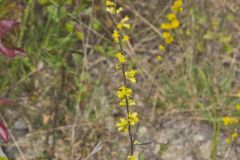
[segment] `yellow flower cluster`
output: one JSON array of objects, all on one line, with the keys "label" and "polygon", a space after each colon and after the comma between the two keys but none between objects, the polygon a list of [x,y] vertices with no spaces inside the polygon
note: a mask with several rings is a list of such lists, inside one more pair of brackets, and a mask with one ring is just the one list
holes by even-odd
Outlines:
[{"label": "yellow flower cluster", "polygon": [[[179,20],[177,18],[177,13],[182,12],[183,12],[183,6],[182,8],[183,3],[182,0],[176,0],[171,7],[171,13],[167,14],[166,18],[167,20],[167,22],[162,23],[160,26],[161,29],[165,31],[162,34],[162,38],[164,39],[165,43],[164,45],[160,44],[159,46],[159,50],[162,52],[165,52],[166,50],[166,45],[168,45],[172,43],[174,39],[174,38],[171,32],[173,30],[179,28],[180,24]],[[164,60],[163,59],[161,56],[157,56],[157,60],[160,61]]]},{"label": "yellow flower cluster", "polygon": [[126,119],[122,118],[120,118],[120,121],[116,123],[116,127],[117,126],[119,131],[129,132],[128,131],[129,126],[133,126],[137,123],[139,122],[138,113],[136,112],[132,112],[134,113],[129,113]]},{"label": "yellow flower cluster", "polygon": [[[116,68],[117,70],[121,70],[123,74],[124,84],[123,86],[118,89],[117,94],[117,95],[119,99],[119,105],[127,108],[127,112],[125,117],[120,118],[120,120],[116,123],[116,127],[117,125],[119,131],[128,132],[131,140],[131,146],[133,146],[133,143],[132,138],[133,140],[132,132],[131,128],[137,123],[139,122],[138,113],[136,112],[131,112],[129,107],[136,104],[132,96],[132,89],[128,87],[128,83],[136,83],[136,71],[133,69],[126,70],[127,66],[126,67],[127,64],[126,55],[123,49],[125,45],[123,44],[129,41],[129,36],[125,34],[124,30],[128,30],[131,29],[131,25],[129,23],[129,17],[127,16],[118,20],[119,16],[119,13],[123,11],[123,7],[118,7],[113,0],[106,0],[105,3],[106,7],[106,11],[110,13],[113,17],[114,18],[116,23],[116,27],[113,32],[112,35],[113,40],[116,44],[118,47],[119,51],[115,55],[117,59]],[[136,159],[133,155],[133,147],[131,147],[131,155],[127,156],[129,160],[136,160]]]},{"label": "yellow flower cluster", "polygon": [[120,88],[119,89],[117,93],[118,97],[120,100],[119,105],[124,107],[128,105],[129,106],[135,105],[136,104],[134,100],[132,98],[132,89],[128,88],[124,86]]},{"label": "yellow flower cluster", "polygon": [[135,78],[136,74],[136,71],[132,69],[130,70],[125,72],[125,75],[128,80],[132,83],[136,83],[136,76]]},{"label": "yellow flower cluster", "polygon": [[240,121],[236,118],[234,117],[224,117],[223,120],[224,125],[230,125],[238,123]]},{"label": "yellow flower cluster", "polygon": [[117,93],[119,98],[121,99],[125,99],[130,97],[132,93],[132,89],[128,88],[124,86],[120,88],[119,89]]},{"label": "yellow flower cluster", "polygon": [[178,28],[180,25],[180,23],[178,19],[177,18],[175,13],[171,13],[167,15],[168,22],[164,23],[161,24],[160,28],[166,30],[172,30]]},{"label": "yellow flower cluster", "polygon": [[115,3],[109,0],[106,0],[105,3],[106,7],[106,11],[113,15],[118,14],[124,10],[122,9],[124,8],[120,7],[117,9],[115,9]]},{"label": "yellow flower cluster", "polygon": [[174,12],[183,12],[183,6],[182,8],[183,3],[182,0],[176,0],[172,6],[171,5],[171,10]]},{"label": "yellow flower cluster", "polygon": [[129,21],[129,17],[127,16],[121,20],[117,25],[117,28],[120,30],[124,29],[122,28],[130,29],[131,27],[131,25],[127,22]]},{"label": "yellow flower cluster", "polygon": [[120,64],[124,64],[126,61],[126,59],[124,55],[120,52],[119,51],[116,55],[117,58]]},{"label": "yellow flower cluster", "polygon": [[115,29],[112,35],[112,36],[114,40],[114,42],[118,43],[119,42],[119,38],[120,36],[118,31],[116,30]]}]

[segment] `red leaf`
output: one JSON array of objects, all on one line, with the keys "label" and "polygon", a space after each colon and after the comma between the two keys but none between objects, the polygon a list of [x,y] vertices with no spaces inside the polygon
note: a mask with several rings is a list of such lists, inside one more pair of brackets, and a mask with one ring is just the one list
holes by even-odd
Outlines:
[{"label": "red leaf", "polygon": [[17,21],[13,20],[1,20],[0,23],[0,38],[4,36],[7,32],[9,32],[14,29],[14,28],[18,26],[19,23]]},{"label": "red leaf", "polygon": [[10,99],[4,98],[0,98],[0,106],[3,105],[16,105],[16,101]]},{"label": "red leaf", "polygon": [[0,136],[4,142],[8,142],[9,138],[9,135],[7,129],[3,123],[1,121],[0,124]]},{"label": "red leaf", "polygon": [[5,47],[1,41],[0,39],[0,52],[4,55],[8,57],[15,57],[19,55],[24,55],[24,53],[23,49],[17,48],[11,48]]}]

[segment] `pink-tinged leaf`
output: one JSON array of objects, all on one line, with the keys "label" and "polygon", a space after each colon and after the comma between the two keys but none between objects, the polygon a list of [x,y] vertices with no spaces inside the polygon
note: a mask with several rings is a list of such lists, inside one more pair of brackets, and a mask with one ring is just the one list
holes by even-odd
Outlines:
[{"label": "pink-tinged leaf", "polygon": [[9,135],[7,129],[3,123],[1,121],[0,124],[0,136],[4,142],[8,142],[9,138]]},{"label": "pink-tinged leaf", "polygon": [[14,28],[18,26],[19,23],[17,21],[13,20],[0,20],[0,38],[4,36],[7,32],[9,32],[14,29]]},{"label": "pink-tinged leaf", "polygon": [[20,55],[24,55],[24,50],[19,48],[11,48],[5,47],[1,41],[0,39],[0,53],[8,57],[12,57],[12,58],[17,56]]},{"label": "pink-tinged leaf", "polygon": [[16,105],[16,101],[11,99],[4,98],[0,98],[0,106],[9,105],[7,106]]}]

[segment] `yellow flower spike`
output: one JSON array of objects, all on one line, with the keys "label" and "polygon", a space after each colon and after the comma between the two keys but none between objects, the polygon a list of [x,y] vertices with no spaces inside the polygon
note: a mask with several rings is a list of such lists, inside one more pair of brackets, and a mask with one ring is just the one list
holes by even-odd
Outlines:
[{"label": "yellow flower spike", "polygon": [[231,137],[233,139],[237,138],[238,136],[238,132],[237,134],[236,132],[232,134]]},{"label": "yellow flower spike", "polygon": [[159,45],[159,49],[161,52],[165,52],[166,51],[166,47],[162,45]]},{"label": "yellow flower spike", "polygon": [[119,38],[120,36],[118,31],[116,30],[115,29],[112,35],[112,36],[114,40],[114,42],[118,43],[119,42]]},{"label": "yellow flower spike", "polygon": [[136,73],[136,71],[132,69],[130,70],[125,72],[125,75],[128,80],[130,80],[131,83],[136,83],[136,77],[135,79]]},{"label": "yellow flower spike", "polygon": [[[123,7],[116,8],[117,2],[117,1],[109,0],[105,0],[107,13],[108,12],[113,15],[114,21],[117,25],[112,35],[113,41],[118,44],[116,44],[116,48],[120,51],[115,55],[118,60],[115,66],[117,70],[121,69],[123,74],[122,76],[124,80],[124,86],[120,87],[117,92],[117,95],[120,100],[119,101],[119,105],[121,106],[125,106],[127,111],[127,114],[125,118],[120,118],[120,120],[116,123],[116,127],[117,125],[119,131],[129,132],[129,136],[132,140],[134,134],[131,129],[132,129],[132,126],[136,124],[139,120],[139,119],[136,112],[132,113],[130,113],[130,109],[129,107],[136,104],[134,100],[132,98],[132,89],[128,87],[128,83],[126,83],[126,79],[130,80],[132,83],[136,83],[135,73],[136,75],[135,70],[131,70],[127,71],[124,69],[128,68],[127,64],[125,64],[126,62],[126,58],[124,53],[124,49],[126,45],[122,45],[123,43],[124,42],[129,41],[129,36],[124,34],[123,29],[131,29],[131,25],[127,22],[129,21],[128,15],[120,20],[120,22],[118,18],[122,16],[117,14],[123,11]],[[127,157],[130,160],[136,160],[136,158],[132,155],[131,155]],[[134,154],[134,150],[133,147],[131,147],[130,153]],[[131,139],[130,144],[130,145],[133,146],[133,142]]]},{"label": "yellow flower spike", "polygon": [[175,18],[176,20],[176,14],[175,13],[171,13],[167,15],[167,19],[170,21],[174,20]]},{"label": "yellow flower spike", "polygon": [[131,126],[133,126],[137,123],[139,122],[138,113],[136,112],[132,112],[134,113],[129,113],[128,116],[128,120]]},{"label": "yellow flower spike", "polygon": [[116,127],[117,126],[119,131],[122,131],[127,132],[128,130],[128,121],[126,119],[122,118],[120,118],[120,121],[116,123]]},{"label": "yellow flower spike", "polygon": [[236,107],[235,105],[236,110],[239,110],[240,112],[240,104],[236,104]]},{"label": "yellow flower spike", "polygon": [[132,89],[129,88],[125,86],[124,86],[120,88],[119,89],[117,93],[118,97],[121,99],[125,98],[129,98],[132,94]]},{"label": "yellow flower spike", "polygon": [[105,3],[106,6],[115,6],[114,2],[110,1],[111,0],[107,0]]},{"label": "yellow flower spike", "polygon": [[122,40],[124,41],[122,42],[126,42],[129,41],[129,36],[128,35],[124,35]]},{"label": "yellow flower spike", "polygon": [[124,55],[122,53],[118,52],[116,55],[117,58],[120,63],[122,64],[126,63],[126,59]]},{"label": "yellow flower spike", "polygon": [[136,160],[135,156],[131,155],[132,156],[128,156],[128,160]]},{"label": "yellow flower spike", "polygon": [[223,120],[224,125],[229,125],[238,123],[239,121],[237,118],[233,117],[224,117]]}]

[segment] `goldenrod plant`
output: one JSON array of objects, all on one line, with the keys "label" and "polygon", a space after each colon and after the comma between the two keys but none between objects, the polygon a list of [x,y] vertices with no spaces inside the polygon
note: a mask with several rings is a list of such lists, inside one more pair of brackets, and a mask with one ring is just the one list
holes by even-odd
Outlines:
[{"label": "goldenrod plant", "polygon": [[136,83],[136,72],[133,68],[128,69],[127,62],[127,56],[124,50],[125,43],[129,40],[129,35],[125,34],[124,30],[128,30],[132,27],[129,23],[129,17],[126,15],[122,18],[121,14],[123,10],[123,8],[118,6],[117,0],[111,1],[112,0],[107,0],[105,3],[106,7],[106,11],[113,16],[115,25],[116,25],[112,35],[113,40],[115,43],[118,51],[116,54],[117,61],[116,65],[116,69],[117,71],[121,71],[123,78],[123,86],[120,87],[117,92],[117,95],[119,99],[119,106],[125,107],[126,109],[126,113],[125,117],[120,118],[120,120],[116,123],[116,127],[117,125],[119,131],[125,132],[129,134],[130,144],[130,152],[128,156],[128,160],[134,160],[136,159],[136,155],[134,155],[134,140],[135,142],[133,135],[132,128],[139,122],[138,113],[130,110],[130,106],[134,106],[136,104],[133,98],[133,91],[130,87],[130,83]]},{"label": "goldenrod plant", "polygon": [[[164,41],[164,44],[160,44],[159,46],[159,50],[162,52],[166,52],[167,48],[169,44],[173,43],[174,37],[172,31],[178,28],[179,28],[180,24],[179,20],[177,18],[178,13],[184,12],[183,11],[183,1],[181,0],[176,0],[171,7],[171,13],[167,14],[166,17],[167,21],[161,24],[160,27],[163,30],[162,37]],[[158,61],[162,61],[164,59],[159,55],[158,54],[157,59]]]}]

